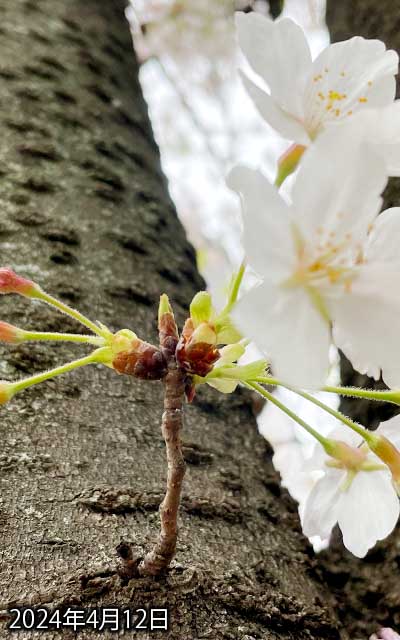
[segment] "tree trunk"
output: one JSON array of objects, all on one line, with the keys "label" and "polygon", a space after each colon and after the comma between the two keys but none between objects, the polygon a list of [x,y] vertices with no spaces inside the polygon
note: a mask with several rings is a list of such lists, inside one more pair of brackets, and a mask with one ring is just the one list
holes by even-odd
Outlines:
[{"label": "tree trunk", "polygon": [[[166,485],[165,449],[160,430],[162,403],[160,383],[138,382],[102,367],[89,367],[22,393],[1,409],[1,543],[0,610],[15,605],[146,606],[167,604],[170,612],[170,632],[141,637],[196,638],[248,638],[313,640],[345,638],[331,606],[330,597],[316,573],[311,549],[301,534],[295,504],[281,488],[271,465],[271,452],[258,433],[246,393],[225,397],[210,392],[200,393],[195,404],[187,407],[184,434],[187,469],[176,560],[167,574],[159,579],[139,578],[123,584],[116,573],[116,546],[127,539],[142,556],[156,539],[159,527],[158,509]],[[194,250],[188,243],[167,191],[138,81],[137,68],[121,1],[113,0],[4,0],[1,5],[0,75],[2,87],[1,138],[1,262],[38,281],[45,289],[114,329],[129,327],[145,339],[155,339],[158,295],[168,292],[181,324],[192,296],[204,284],[196,271]],[[72,346],[43,344],[1,349],[1,377],[11,379],[44,369],[78,356]],[[74,323],[45,307],[11,296],[1,299],[1,317],[20,326],[48,330],[80,330]],[[82,630],[80,638],[93,637],[91,632]],[[63,637],[76,637],[72,631],[65,631]],[[31,631],[18,637],[36,637]],[[3,625],[9,621],[3,610]],[[107,631],[102,637],[116,637]]]},{"label": "tree trunk", "polygon": [[[370,552],[365,560],[358,560],[345,551],[338,537],[333,549],[321,555],[321,564],[325,578],[336,594],[341,618],[353,639],[368,637],[379,625],[400,628],[400,582],[399,578],[400,558],[400,526],[391,537],[377,546]],[[328,0],[327,11],[327,21],[333,41],[340,41],[358,35],[368,38],[377,38],[383,40],[388,47],[400,51],[400,40],[398,4],[390,0],[352,0]],[[347,415],[373,429],[400,411],[393,405],[347,399],[341,402],[341,410]],[[353,370],[348,360],[342,356],[341,361],[342,384],[373,387],[375,382]],[[391,179],[385,193],[384,208],[400,205],[400,179]],[[385,388],[381,381],[375,384],[378,388]]]}]

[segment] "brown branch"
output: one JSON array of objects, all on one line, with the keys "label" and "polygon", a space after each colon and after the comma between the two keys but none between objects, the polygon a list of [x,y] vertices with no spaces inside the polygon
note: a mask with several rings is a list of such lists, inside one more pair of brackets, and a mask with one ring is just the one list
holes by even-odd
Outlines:
[{"label": "brown branch", "polygon": [[166,445],[168,467],[167,488],[165,497],[160,507],[161,531],[157,542],[152,550],[145,557],[138,567],[138,572],[142,575],[157,575],[167,568],[175,554],[178,527],[177,522],[183,480],[186,466],[183,455],[180,437],[180,433],[183,423],[183,402],[185,386],[185,374],[173,363],[165,379],[164,411],[162,421],[162,431]]}]

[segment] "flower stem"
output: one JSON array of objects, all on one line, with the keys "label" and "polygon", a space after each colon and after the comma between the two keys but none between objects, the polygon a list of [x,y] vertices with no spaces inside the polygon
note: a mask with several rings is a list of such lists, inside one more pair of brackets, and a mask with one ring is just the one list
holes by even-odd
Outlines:
[{"label": "flower stem", "polygon": [[60,311],[73,318],[96,334],[104,338],[109,337],[110,333],[107,329],[102,329],[81,313],[48,294],[44,290],[39,290],[34,297],[54,307]]},{"label": "flower stem", "polygon": [[343,396],[358,398],[362,398],[370,400],[388,402],[399,405],[400,403],[400,390],[382,390],[364,389],[352,387],[323,386],[322,390],[330,393],[334,393]]},{"label": "flower stem", "polygon": [[158,575],[168,567],[175,554],[178,529],[177,523],[183,479],[185,474],[186,464],[183,456],[180,435],[183,424],[183,400],[185,388],[185,374],[179,369],[172,366],[165,379],[164,411],[162,419],[162,431],[166,445],[168,467],[167,486],[165,497],[160,507],[161,530],[157,541],[154,547],[144,558],[137,568],[140,575]]},{"label": "flower stem", "polygon": [[[272,403],[274,404],[296,422],[320,443],[327,452],[331,451],[330,440],[319,433],[281,402],[273,395],[256,382],[249,382],[244,385],[258,392],[262,396]],[[260,377],[259,381],[264,381]]]},{"label": "flower stem", "polygon": [[57,376],[71,371],[77,368],[98,362],[101,362],[100,353],[103,349],[98,349],[87,356],[70,362],[45,372],[35,375],[29,377],[13,383],[13,394]]},{"label": "flower stem", "polygon": [[90,335],[72,334],[45,332],[24,331],[23,336],[23,341],[62,341],[91,344],[98,346],[103,346],[105,342],[104,338]]},{"label": "flower stem", "polygon": [[371,432],[344,415],[340,412],[330,407],[312,395],[306,392],[273,378],[265,377],[267,378],[257,378],[257,381],[265,384],[272,384],[283,387],[304,398],[336,418],[358,434],[370,445],[375,442],[376,438]]}]

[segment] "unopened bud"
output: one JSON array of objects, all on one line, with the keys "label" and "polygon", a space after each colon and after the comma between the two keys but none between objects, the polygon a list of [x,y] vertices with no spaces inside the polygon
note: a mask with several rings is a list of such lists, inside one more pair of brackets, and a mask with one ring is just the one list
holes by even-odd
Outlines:
[{"label": "unopened bud", "polygon": [[219,352],[216,346],[216,334],[212,325],[208,323],[203,323],[194,330],[193,320],[190,317],[185,323],[176,351],[176,357],[181,367],[187,372],[204,378],[211,370],[214,364],[219,359]]},{"label": "unopened bud", "polygon": [[278,164],[278,172],[277,176],[276,181],[277,186],[280,186],[288,176],[292,174],[295,170],[306,148],[305,146],[298,144],[292,144],[287,150],[279,159]]},{"label": "unopened bud", "polygon": [[400,492],[400,452],[384,435],[380,435],[373,438],[369,445],[371,449],[389,468],[392,474],[394,482]]},{"label": "unopened bud", "polygon": [[0,268],[0,294],[16,293],[28,297],[35,297],[36,292],[40,291],[40,287],[32,281],[17,275],[11,268]]},{"label": "unopened bud", "polygon": [[161,350],[150,344],[141,340],[136,337],[123,349],[117,352],[112,362],[113,368],[119,373],[129,375],[146,380],[160,380],[167,374],[168,368],[166,359]]},{"label": "unopened bud", "polygon": [[167,295],[163,294],[160,298],[158,317],[159,341],[161,349],[168,360],[174,356],[179,339],[178,330],[175,320],[172,308]]},{"label": "unopened bud", "polygon": [[197,343],[205,343],[211,345],[216,345],[217,341],[217,336],[214,328],[210,323],[204,322],[197,327],[194,331],[189,341],[189,348]]},{"label": "unopened bud", "polygon": [[17,343],[21,342],[24,338],[24,331],[8,323],[0,321],[0,341],[8,343]]},{"label": "unopened bud", "polygon": [[0,381],[0,405],[4,404],[10,400],[12,398],[14,394],[13,389],[13,384],[9,382],[5,381]]},{"label": "unopened bud", "polygon": [[208,322],[210,320],[212,312],[212,301],[211,297],[209,293],[205,291],[199,291],[194,297],[191,303],[190,308],[190,316],[193,322],[194,327],[196,328],[202,323]]}]

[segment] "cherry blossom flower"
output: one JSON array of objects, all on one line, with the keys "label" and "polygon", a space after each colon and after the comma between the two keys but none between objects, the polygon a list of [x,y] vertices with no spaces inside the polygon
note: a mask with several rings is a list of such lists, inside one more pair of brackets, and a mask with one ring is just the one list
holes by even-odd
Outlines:
[{"label": "cherry blossom flower", "polygon": [[400,175],[400,100],[393,103],[395,96],[395,75],[398,70],[398,56],[395,51],[386,49],[384,43],[378,40],[368,40],[358,36],[342,42],[330,44],[313,62],[305,34],[297,24],[288,18],[274,21],[256,13],[245,14],[237,12],[236,16],[237,32],[239,45],[252,70],[268,88],[270,93],[258,86],[247,76],[242,74],[244,86],[262,117],[285,138],[307,147],[325,129],[330,126],[358,120],[359,115],[371,111],[368,117],[368,128],[364,128],[365,121],[361,119],[359,129],[381,147],[381,153],[387,154],[391,175]]},{"label": "cherry blossom flower", "polygon": [[386,174],[383,162],[365,142],[357,143],[348,130],[345,137],[330,129],[305,154],[292,193],[292,204],[288,205],[260,171],[240,166],[235,167],[227,178],[228,185],[242,196],[244,222],[243,243],[249,263],[260,276],[262,283],[243,296],[232,315],[243,335],[252,339],[271,361],[275,375],[292,384],[312,388],[324,384],[328,367],[328,351],[332,338],[337,347],[341,348],[359,371],[378,377],[381,371],[386,382],[391,386],[400,385],[400,354],[397,350],[398,332],[396,318],[400,317],[400,298],[399,291],[400,255],[397,241],[400,231],[400,209],[389,209],[377,217],[381,204],[380,195],[386,183]]},{"label": "cherry blossom flower", "polygon": [[[340,428],[328,436],[335,437],[350,446],[348,463],[339,464],[326,455],[321,446],[317,443],[315,454],[307,466],[324,471],[324,476],[316,483],[309,496],[302,514],[302,524],[305,535],[327,538],[337,522],[342,532],[344,546],[357,557],[364,557],[369,549],[373,547],[377,541],[386,538],[395,527],[400,513],[400,505],[397,493],[393,485],[390,470],[371,452],[362,443],[362,438],[353,432]],[[392,438],[392,443],[396,446],[400,445],[400,429],[395,430],[391,424],[387,428],[383,422],[375,433]],[[351,460],[351,451],[355,459]]]}]

